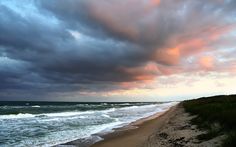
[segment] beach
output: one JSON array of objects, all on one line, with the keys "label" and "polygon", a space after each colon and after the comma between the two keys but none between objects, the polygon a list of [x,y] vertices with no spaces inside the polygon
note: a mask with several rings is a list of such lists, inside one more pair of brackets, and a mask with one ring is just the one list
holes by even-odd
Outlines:
[{"label": "beach", "polygon": [[[14,134],[16,139],[24,138],[21,141],[4,142],[4,145],[22,145],[45,146],[68,147],[123,147],[171,147],[176,146],[180,147],[184,146],[197,147],[219,146],[226,137],[224,130],[220,128],[221,132],[215,132],[215,136],[210,135],[211,138],[206,140],[199,140],[199,135],[203,135],[209,133],[209,130],[205,129],[200,129],[190,121],[197,117],[196,116],[187,112],[185,104],[191,104],[191,108],[198,108],[191,103],[181,102],[169,102],[165,103],[109,103],[87,104],[57,104],[47,103],[38,105],[14,106],[2,106],[2,109],[8,110],[0,118],[3,124],[2,127],[5,131],[5,135],[2,139],[8,140],[7,136],[13,136]],[[210,128],[214,130],[219,130],[213,121],[209,123]],[[24,129],[15,131],[21,123],[25,124]],[[12,112],[17,109],[20,113],[15,115],[11,114],[5,115]],[[43,136],[31,134],[35,132],[44,133],[45,135]],[[30,142],[29,140],[24,140],[27,136],[34,135]],[[3,128],[6,124],[14,129],[12,132],[10,128]],[[54,130],[53,134],[50,134],[49,130]],[[44,113],[49,110],[50,109],[51,113]],[[83,107],[87,111],[81,111]],[[208,103],[204,101],[203,105]],[[31,125],[31,127],[27,127],[26,125]],[[41,129],[36,132],[35,129]]]},{"label": "beach", "polygon": [[137,125],[138,128],[135,129],[116,131],[114,133],[110,134],[104,136],[104,140],[96,143],[91,147],[121,147],[119,146],[128,147],[168,147],[179,146],[177,147],[185,146],[200,147],[219,146],[224,138],[224,135],[219,136],[207,141],[199,141],[197,138],[198,135],[205,133],[205,132],[200,130],[194,125],[190,125],[190,120],[194,117],[185,112],[185,111],[181,103],[176,106],[174,106],[164,113],[159,116],[157,116],[151,120],[149,120]]},{"label": "beach", "polygon": [[157,130],[162,126],[167,123],[167,122],[172,114],[174,114],[174,112],[177,108],[177,106],[171,107],[168,111],[157,116],[150,120],[148,120],[140,124],[136,124],[138,128],[124,131],[117,131],[112,134],[110,134],[106,136],[103,137],[105,137],[104,141],[101,141],[93,145],[93,147],[107,147],[111,146],[116,147],[120,147],[122,141],[122,146],[133,147],[140,146],[144,145],[142,144],[147,141],[149,136],[150,136]]}]

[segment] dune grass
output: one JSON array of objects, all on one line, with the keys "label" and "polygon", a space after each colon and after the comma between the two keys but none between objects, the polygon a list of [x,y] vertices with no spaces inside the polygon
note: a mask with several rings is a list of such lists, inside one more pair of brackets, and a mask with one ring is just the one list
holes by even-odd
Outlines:
[{"label": "dune grass", "polygon": [[195,124],[201,129],[207,130],[206,134],[199,135],[198,138],[200,140],[208,140],[220,135],[225,134],[227,135],[226,139],[223,142],[222,146],[225,147],[235,147],[236,145],[236,95],[231,95],[227,96],[218,96],[203,98],[192,100],[185,101],[184,100],[183,105],[186,111],[194,115],[198,115],[192,121],[193,124]]}]

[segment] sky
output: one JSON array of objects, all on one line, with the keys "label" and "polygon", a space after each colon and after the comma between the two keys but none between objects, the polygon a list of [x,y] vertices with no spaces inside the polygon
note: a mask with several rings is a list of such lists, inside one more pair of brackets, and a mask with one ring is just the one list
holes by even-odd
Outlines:
[{"label": "sky", "polygon": [[52,101],[175,101],[206,96],[224,94],[236,94],[236,0],[230,0],[102,0],[0,0],[0,100]]}]

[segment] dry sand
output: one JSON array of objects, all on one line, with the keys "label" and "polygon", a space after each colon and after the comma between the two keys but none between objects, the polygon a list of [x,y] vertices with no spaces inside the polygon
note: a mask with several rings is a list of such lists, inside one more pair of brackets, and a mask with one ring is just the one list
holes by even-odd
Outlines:
[{"label": "dry sand", "polygon": [[197,129],[196,126],[190,124],[190,120],[194,117],[185,112],[181,104],[173,107],[164,114],[160,116],[137,125],[139,128],[123,131],[115,131],[114,133],[104,136],[105,140],[95,143],[92,147],[185,147],[212,147],[219,146],[224,136],[220,136],[210,140],[202,142],[195,138],[200,134],[206,133]]}]

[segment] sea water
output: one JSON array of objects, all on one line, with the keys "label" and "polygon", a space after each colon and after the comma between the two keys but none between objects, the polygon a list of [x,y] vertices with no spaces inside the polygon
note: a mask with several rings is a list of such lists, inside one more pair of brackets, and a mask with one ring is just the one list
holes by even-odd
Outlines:
[{"label": "sea water", "polygon": [[139,119],[147,117],[159,112],[163,112],[167,110],[172,106],[176,104],[176,102],[157,103],[70,103],[40,102],[0,102],[0,146],[25,146],[51,146],[79,139],[83,139],[90,138],[98,133],[112,131],[112,129],[126,125]]}]

